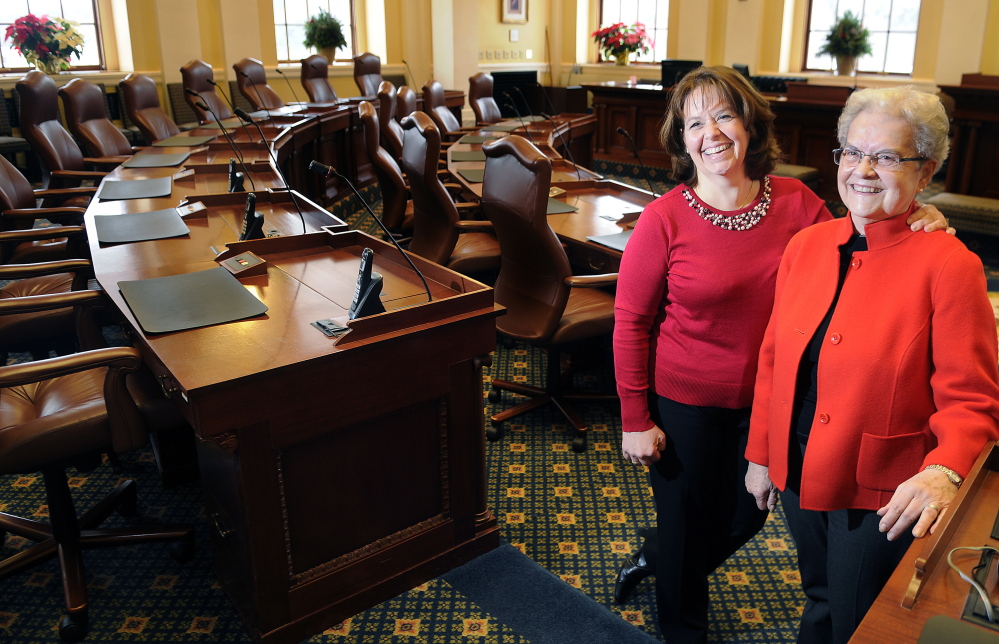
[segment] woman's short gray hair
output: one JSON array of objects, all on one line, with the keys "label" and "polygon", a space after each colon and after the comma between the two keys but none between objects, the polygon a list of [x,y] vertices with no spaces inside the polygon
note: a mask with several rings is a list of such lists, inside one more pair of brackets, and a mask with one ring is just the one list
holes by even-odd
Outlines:
[{"label": "woman's short gray hair", "polygon": [[901,86],[892,88],[872,88],[856,91],[848,99],[838,121],[838,137],[841,147],[846,144],[849,129],[854,119],[862,112],[877,112],[903,118],[909,124],[918,155],[937,161],[938,168],[947,158],[949,151],[949,121],[943,105],[937,96],[921,91],[912,86]]}]

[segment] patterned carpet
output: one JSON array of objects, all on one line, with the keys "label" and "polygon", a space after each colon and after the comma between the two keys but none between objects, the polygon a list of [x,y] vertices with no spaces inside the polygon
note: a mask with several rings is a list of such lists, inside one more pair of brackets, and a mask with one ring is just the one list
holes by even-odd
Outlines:
[{"label": "patterned carpet", "polygon": [[[580,406],[579,410],[593,428],[588,451],[578,455],[569,448],[571,438],[561,418],[544,408],[508,423],[504,439],[487,445],[489,505],[501,524],[502,537],[558,577],[644,631],[656,635],[653,581],[642,581],[630,603],[620,607],[612,599],[613,580],[622,557],[638,545],[637,529],[654,521],[652,498],[645,472],[620,459],[620,413],[614,404]],[[86,556],[90,598],[91,642],[250,642],[214,577],[200,490],[195,484],[162,490],[149,449],[124,456],[125,475],[138,480],[141,513],[147,518],[197,524],[198,553],[192,562],[176,564],[159,544],[91,551]],[[772,514],[763,531],[711,578],[712,604],[710,642],[793,642],[803,601],[795,564],[795,552],[779,510]],[[464,597],[443,580],[434,579],[306,641],[349,643],[529,643],[524,638]],[[59,641],[56,627],[63,611],[58,566],[53,561],[0,583],[0,641],[15,644]],[[498,346],[493,366],[484,373],[484,397],[491,377],[540,383],[544,369],[544,354],[525,345]],[[24,516],[46,516],[41,476],[0,476],[0,510]],[[607,344],[596,344],[585,351],[575,377],[580,387],[605,388],[612,387]],[[106,492],[119,479],[106,464],[91,473],[71,473],[74,494],[82,508]],[[600,170],[644,187],[637,168],[621,167]],[[0,550],[0,557],[10,556],[27,545],[23,539],[8,537]],[[338,203],[338,211],[356,221],[355,202]],[[498,406],[509,406],[513,397],[506,393]],[[664,177],[658,176],[657,192],[665,190]],[[485,399],[487,417],[494,406]],[[366,189],[369,199],[378,192]]]}]

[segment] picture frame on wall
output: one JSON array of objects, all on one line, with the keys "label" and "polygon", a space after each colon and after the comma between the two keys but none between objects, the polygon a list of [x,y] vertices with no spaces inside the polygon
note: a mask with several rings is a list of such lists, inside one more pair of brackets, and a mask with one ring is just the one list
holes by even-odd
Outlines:
[{"label": "picture frame on wall", "polygon": [[501,4],[501,21],[504,23],[527,23],[527,4],[528,0],[500,0]]}]

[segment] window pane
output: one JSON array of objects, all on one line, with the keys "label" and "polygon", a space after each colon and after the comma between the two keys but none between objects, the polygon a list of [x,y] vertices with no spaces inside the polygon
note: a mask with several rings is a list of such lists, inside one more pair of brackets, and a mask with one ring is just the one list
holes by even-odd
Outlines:
[{"label": "window pane", "polygon": [[284,0],[286,16],[289,24],[304,24],[310,18],[308,3],[304,0]]},{"label": "window pane", "polygon": [[641,23],[645,25],[646,32],[653,41],[653,46],[648,54],[639,54],[633,57],[634,61],[650,63],[665,59],[668,34],[669,0],[604,0],[601,4],[601,14],[599,27],[605,27],[620,22],[627,24]]},{"label": "window pane", "polygon": [[819,56],[817,52],[823,45],[825,41],[824,32],[813,32],[808,42],[808,49],[806,59],[806,68],[816,70],[829,70],[833,69],[834,62],[832,57],[828,55]]},{"label": "window pane", "polygon": [[810,30],[815,31],[827,31],[830,25],[835,21],[837,0],[814,0],[811,4],[811,11]]},{"label": "window pane", "polygon": [[919,14],[920,0],[811,0],[811,18],[804,64],[805,70],[832,70],[835,62],[828,56],[819,57],[814,53],[825,44],[826,35],[836,19],[849,10],[860,17],[862,23],[871,33],[872,54],[861,58],[858,65],[859,71],[866,72],[912,73],[914,46]]},{"label": "window pane", "polygon": [[[38,16],[44,15],[55,16],[63,16],[61,0],[30,0],[29,3],[30,12]],[[73,3],[67,3],[67,12],[71,15],[75,15],[73,8]]]},{"label": "window pane", "polygon": [[305,37],[304,27],[296,25],[288,25],[288,42],[289,56],[288,60],[299,60],[307,57],[312,54],[303,44]]},{"label": "window pane", "polygon": [[276,43],[277,55],[279,60],[289,60],[290,58],[288,51],[287,32],[284,25],[276,25],[275,31],[276,37]]},{"label": "window pane", "polygon": [[4,29],[11,24],[18,18],[27,14],[28,12],[26,0],[4,0],[4,2],[0,2],[0,20],[3,24]]},{"label": "window pane", "polygon": [[892,2],[888,1],[872,1],[867,4],[866,10],[863,15],[863,25],[871,31],[887,31],[889,28],[889,21]]},{"label": "window pane", "polygon": [[858,62],[858,70],[864,72],[878,72],[883,71],[883,63],[885,56],[887,41],[887,32],[877,32],[871,34],[870,40],[871,44],[872,54],[861,57]]},{"label": "window pane", "polygon": [[916,33],[892,33],[888,39],[888,43],[887,58],[884,71],[891,73],[911,74],[913,70],[913,63],[916,41]]},{"label": "window pane", "polygon": [[71,56],[71,66],[96,66],[100,64],[100,54],[98,46],[98,41],[95,27],[92,25],[80,25],[75,29],[83,36],[84,42],[81,58],[77,60],[75,55]]},{"label": "window pane", "polygon": [[920,5],[920,0],[894,0],[892,10],[892,30],[907,31],[916,32],[918,25]]},{"label": "window pane", "polygon": [[[842,17],[848,11],[852,12],[854,16],[859,16],[863,17],[865,0],[839,0],[837,15]],[[888,3],[892,0],[872,0],[871,4],[878,2]]]},{"label": "window pane", "polygon": [[95,22],[93,2],[87,1],[65,1],[62,3],[64,14],[70,19],[82,24],[85,23],[94,24]]}]

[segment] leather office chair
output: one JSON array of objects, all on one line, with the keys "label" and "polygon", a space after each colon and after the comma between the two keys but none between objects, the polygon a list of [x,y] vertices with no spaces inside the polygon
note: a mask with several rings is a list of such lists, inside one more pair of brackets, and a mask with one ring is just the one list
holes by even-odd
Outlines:
[{"label": "leather office chair", "polygon": [[383,81],[379,86],[377,95],[379,108],[378,108],[381,145],[397,163],[401,159],[403,131],[401,124],[394,118],[397,108],[397,93],[394,85],[388,81]]},{"label": "leather office chair", "polygon": [[239,91],[250,103],[255,111],[276,109],[284,106],[284,102],[267,82],[264,67],[260,61],[252,58],[245,58],[232,65],[237,76],[236,80]]},{"label": "leather office chair", "polygon": [[564,391],[560,357],[564,347],[575,342],[611,333],[614,319],[614,296],[595,287],[614,285],[618,274],[573,276],[564,248],[547,221],[547,207],[552,172],[551,161],[525,138],[508,136],[482,145],[486,160],[481,207],[493,225],[501,250],[502,264],[494,286],[495,302],[507,308],[506,315],[497,318],[497,329],[503,335],[538,346],[547,351],[547,374],[544,388],[494,379],[488,399],[494,403],[500,401],[500,389],[531,397],[528,401],[493,415],[486,435],[491,441],[500,438],[504,421],[550,402],[554,404],[575,430],[572,448],[579,453],[587,448],[587,425],[567,401],[578,398],[612,400],[615,396],[575,396]]},{"label": "leather office chair", "polygon": [[396,99],[396,106],[395,119],[401,123],[402,119],[417,111],[417,95],[415,91],[408,86],[404,85],[398,89]]},{"label": "leather office chair", "polygon": [[118,85],[118,90],[123,100],[124,109],[129,118],[140,130],[148,143],[152,143],[180,133],[180,129],[161,107],[158,92],[155,81],[146,75],[130,73]]},{"label": "leather office chair", "polygon": [[301,82],[311,102],[316,103],[331,103],[338,101],[336,93],[328,79],[328,61],[323,55],[315,54],[301,61]]},{"label": "leather office chair", "polygon": [[493,78],[491,74],[484,72],[480,72],[469,78],[469,102],[478,125],[487,125],[497,123],[503,119],[500,109],[493,96]]},{"label": "leather office chair", "polygon": [[[367,155],[372,164],[382,198],[382,222],[392,233],[407,234],[413,229],[413,210],[409,203],[408,189],[399,166],[386,149],[380,145],[380,119],[373,105],[367,101],[362,101],[359,105],[359,114],[364,132],[364,138]],[[388,84],[386,80],[382,85]]]},{"label": "leather office chair", "polygon": [[423,111],[429,114],[434,123],[442,134],[443,139],[455,140],[466,133],[459,121],[446,105],[443,87],[439,81],[432,79],[423,86]]},{"label": "leather office chair", "polygon": [[489,227],[487,222],[460,220],[458,208],[438,176],[437,171],[441,145],[439,131],[427,114],[417,111],[403,120],[404,138],[402,168],[408,178],[414,207],[413,236],[409,246],[410,252],[462,273],[490,273],[499,268],[499,246],[495,237],[485,232],[467,232],[459,235],[460,230],[485,230]]},{"label": "leather office chair", "polygon": [[381,73],[381,64],[379,56],[366,52],[353,57],[354,66],[353,71],[353,76],[356,84],[362,96],[368,97],[372,97],[376,96],[379,86],[383,80]]},{"label": "leather office chair", "polygon": [[[231,110],[215,90],[212,67],[203,61],[195,59],[190,61],[180,68],[183,88],[193,90],[199,94],[203,102],[217,114],[219,119],[228,119],[233,117]],[[212,113],[201,109],[196,106],[198,99],[184,92],[184,99],[197,116],[200,124],[206,124],[216,120]]]},{"label": "leather office chair", "polygon": [[91,157],[131,156],[134,152],[132,146],[116,126],[108,119],[105,104],[104,93],[99,86],[77,77],[58,90],[64,106],[66,120],[69,130],[83,146]]},{"label": "leather office chair", "polygon": [[[88,631],[88,605],[83,553],[86,549],[169,540],[178,542],[171,554],[180,561],[192,558],[194,549],[193,525],[134,526],[99,529],[100,524],[114,511],[129,517],[136,512],[137,495],[134,481],[124,481],[92,509],[77,517],[65,470],[71,466],[83,471],[100,466],[102,453],[117,453],[142,447],[148,439],[141,415],[127,390],[126,378],[142,364],[138,351],[131,347],[102,349],[25,364],[0,366],[0,416],[5,420],[0,431],[0,474],[42,473],[45,484],[49,523],[0,512],[0,538],[6,531],[38,543],[0,562],[0,579],[5,579],[55,557],[59,557],[67,613],[60,625],[60,637],[65,641],[79,641]],[[65,306],[63,295],[0,302],[0,311],[6,313]],[[70,294],[80,302],[104,297],[99,291],[86,291]]]}]

